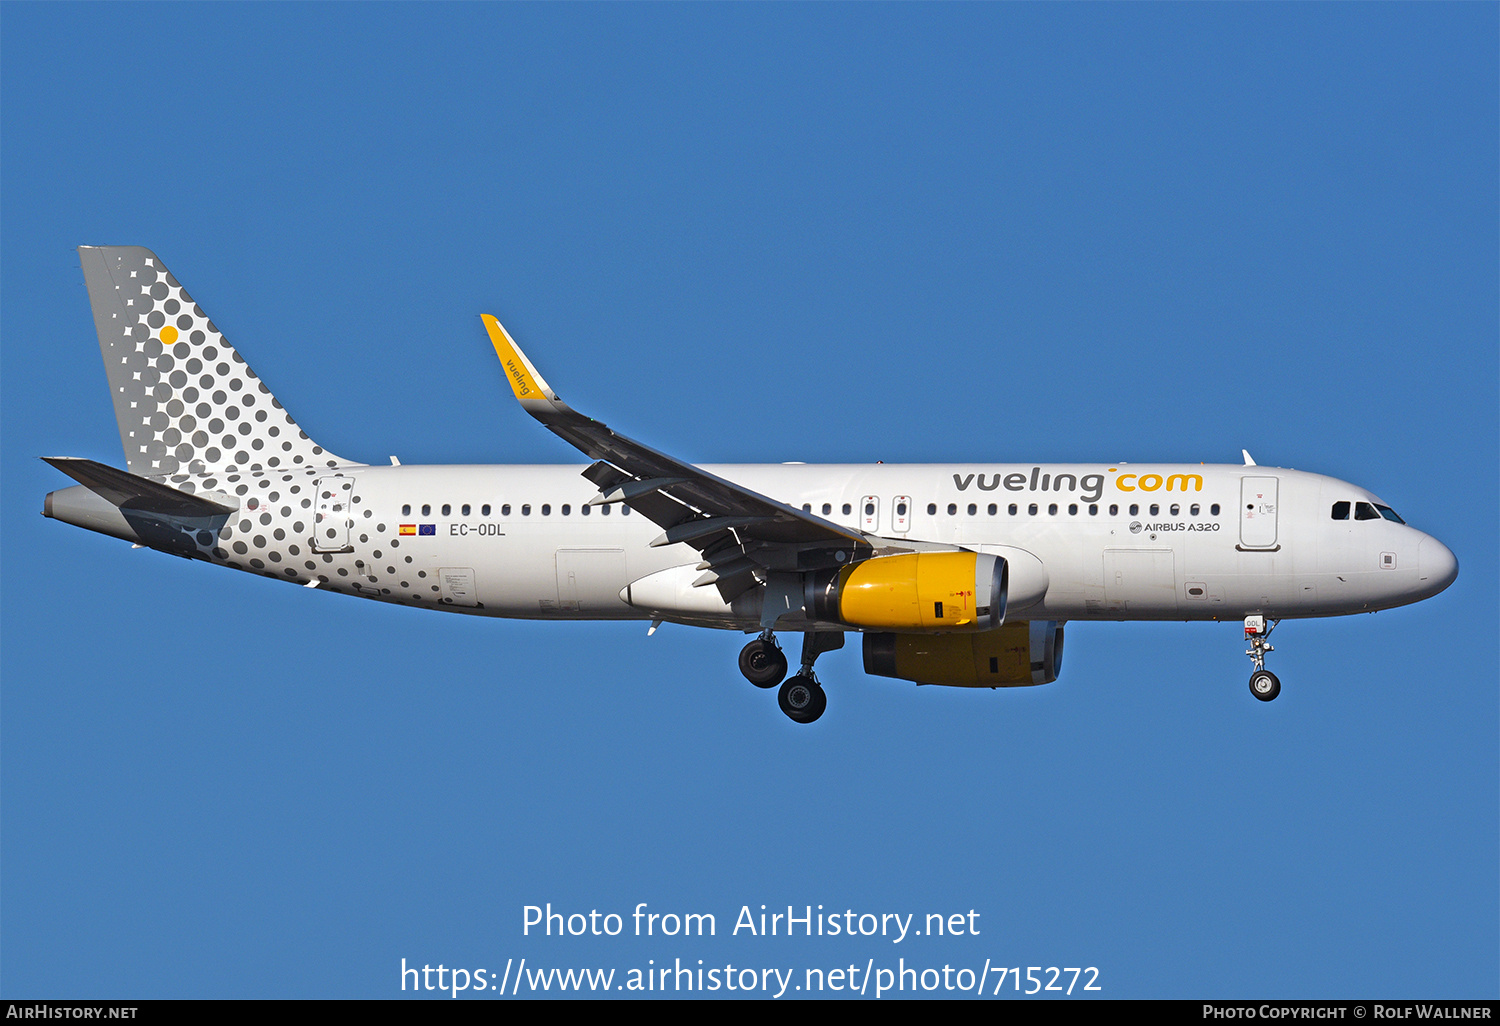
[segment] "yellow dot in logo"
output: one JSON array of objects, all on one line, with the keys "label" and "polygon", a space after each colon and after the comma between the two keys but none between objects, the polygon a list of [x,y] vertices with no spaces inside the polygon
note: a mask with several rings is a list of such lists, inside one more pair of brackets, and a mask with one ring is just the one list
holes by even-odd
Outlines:
[{"label": "yellow dot in logo", "polygon": [[160,339],[163,345],[172,345],[178,338],[178,331],[174,326],[168,325],[162,328],[160,334]]}]

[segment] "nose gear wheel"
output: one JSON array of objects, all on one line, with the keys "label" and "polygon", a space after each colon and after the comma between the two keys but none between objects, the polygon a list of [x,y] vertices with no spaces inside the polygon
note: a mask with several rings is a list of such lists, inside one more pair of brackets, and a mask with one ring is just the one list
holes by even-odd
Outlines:
[{"label": "nose gear wheel", "polygon": [[1261,701],[1268,702],[1274,700],[1279,694],[1281,686],[1279,680],[1273,672],[1261,669],[1252,673],[1249,682],[1249,688],[1253,696]]},{"label": "nose gear wheel", "polygon": [[1245,653],[1252,658],[1254,668],[1249,681],[1249,688],[1253,696],[1264,703],[1274,700],[1280,693],[1281,685],[1275,674],[1265,669],[1265,655],[1274,650],[1267,639],[1280,620],[1267,620],[1261,616],[1248,616],[1244,620],[1245,636],[1250,646]]}]

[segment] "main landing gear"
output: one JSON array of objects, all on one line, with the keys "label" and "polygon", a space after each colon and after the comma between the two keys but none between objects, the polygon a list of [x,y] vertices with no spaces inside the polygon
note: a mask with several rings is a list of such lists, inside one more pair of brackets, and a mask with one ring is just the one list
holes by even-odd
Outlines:
[{"label": "main landing gear", "polygon": [[740,670],[753,685],[767,689],[781,684],[778,694],[778,705],[787,716],[797,723],[810,723],[818,719],[827,707],[826,694],[814,675],[813,664],[819,654],[843,647],[843,632],[804,632],[801,663],[797,674],[783,681],[789,664],[769,629],[743,648],[739,658]]},{"label": "main landing gear", "polygon": [[810,723],[819,718],[826,709],[826,694],[821,686],[812,675],[800,672],[784,682],[778,692],[778,704],[782,711],[796,723]]},{"label": "main landing gear", "polygon": [[745,645],[739,656],[739,668],[746,679],[761,689],[774,687],[782,681],[788,669],[788,661],[778,645],[772,632],[766,630],[761,636]]},{"label": "main landing gear", "polygon": [[1267,641],[1271,632],[1279,624],[1279,620],[1266,621],[1265,616],[1247,616],[1244,621],[1245,637],[1251,647],[1245,651],[1252,658],[1254,669],[1249,680],[1249,688],[1253,696],[1261,701],[1268,702],[1274,700],[1280,693],[1281,685],[1275,674],[1264,668],[1265,654],[1275,650]]}]

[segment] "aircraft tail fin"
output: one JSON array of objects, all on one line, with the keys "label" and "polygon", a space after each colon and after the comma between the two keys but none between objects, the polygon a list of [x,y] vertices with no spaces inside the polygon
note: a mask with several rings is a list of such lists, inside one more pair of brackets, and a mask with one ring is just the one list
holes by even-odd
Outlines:
[{"label": "aircraft tail fin", "polygon": [[350,465],[313,443],[155,255],[143,247],[79,247],[80,257],[129,471],[139,477],[279,472]]}]

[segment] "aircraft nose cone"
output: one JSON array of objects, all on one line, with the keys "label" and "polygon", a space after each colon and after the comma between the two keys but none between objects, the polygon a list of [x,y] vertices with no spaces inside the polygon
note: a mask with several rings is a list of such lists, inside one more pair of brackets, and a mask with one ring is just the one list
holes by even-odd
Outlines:
[{"label": "aircraft nose cone", "polygon": [[1453,552],[1435,538],[1425,537],[1420,544],[1418,560],[1421,580],[1428,594],[1436,594],[1447,588],[1456,578],[1458,571],[1458,564]]}]

